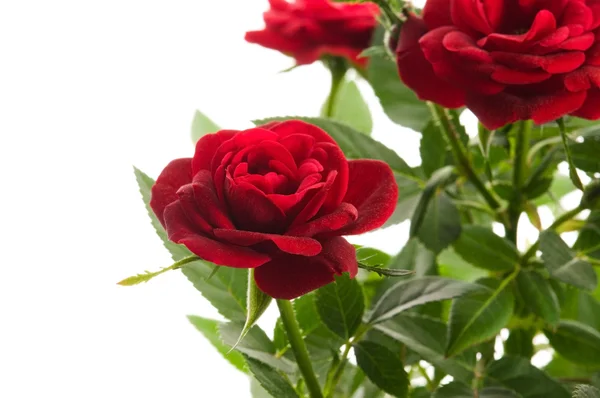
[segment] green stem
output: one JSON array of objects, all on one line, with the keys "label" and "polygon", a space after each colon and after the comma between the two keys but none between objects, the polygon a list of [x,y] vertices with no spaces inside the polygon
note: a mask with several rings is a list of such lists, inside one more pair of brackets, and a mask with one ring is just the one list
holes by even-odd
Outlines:
[{"label": "green stem", "polygon": [[331,398],[335,392],[336,387],[340,380],[347,362],[347,358],[352,347],[356,343],[364,336],[369,329],[369,327],[364,324],[362,324],[357,331],[351,342],[347,342],[340,361],[335,371],[330,383],[325,387],[326,398]]},{"label": "green stem", "polygon": [[331,85],[329,95],[325,107],[323,115],[324,116],[329,118],[333,116],[336,102],[339,91],[348,67],[346,60],[339,57],[324,57],[323,62],[329,70],[331,74]]},{"label": "green stem", "polygon": [[508,225],[505,225],[507,239],[516,244],[519,218],[523,209],[523,188],[527,179],[528,169],[528,161],[527,156],[529,151],[531,138],[531,129],[532,125],[530,121],[522,121],[519,130],[517,133],[515,147],[515,155],[513,169],[513,186],[515,194],[509,205],[508,211],[509,215]]},{"label": "green stem", "polygon": [[576,168],[573,162],[569,145],[568,144],[567,135],[563,119],[561,118],[556,120],[557,124],[558,124],[561,137],[567,160],[569,167],[569,175],[573,183],[578,189],[583,190],[583,185],[577,173]]},{"label": "green stem", "polygon": [[[553,222],[553,224],[547,230],[553,230],[557,228],[564,223],[570,220],[579,214],[579,213],[585,209],[580,206],[571,210],[563,214]],[[522,257],[521,264],[525,265],[530,258],[534,256],[537,251],[540,243],[539,238],[526,252]]]},{"label": "green stem", "polygon": [[310,394],[310,398],[323,398],[320,385],[314,371],[297,321],[290,301],[286,300],[278,299],[277,302],[283,325],[298,365]]},{"label": "green stem", "polygon": [[479,177],[473,168],[467,154],[467,151],[461,142],[458,133],[450,121],[450,117],[445,109],[438,105],[432,103],[428,103],[433,117],[437,122],[442,132],[446,137],[451,147],[452,152],[459,167],[464,174],[481,194],[488,204],[494,211],[501,207],[500,203]]}]

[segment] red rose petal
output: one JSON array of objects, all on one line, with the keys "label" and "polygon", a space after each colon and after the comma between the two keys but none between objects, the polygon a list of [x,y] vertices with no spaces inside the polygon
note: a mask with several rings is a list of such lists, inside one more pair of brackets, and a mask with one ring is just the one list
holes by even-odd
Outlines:
[{"label": "red rose petal", "polygon": [[453,25],[463,31],[474,35],[481,34],[486,35],[492,33],[493,30],[489,23],[485,14],[484,6],[482,1],[464,0],[452,0],[450,3],[450,12],[453,23]]},{"label": "red rose petal", "polygon": [[330,171],[325,182],[315,194],[311,198],[304,207],[294,219],[289,228],[291,228],[305,223],[314,217],[319,211],[325,202],[330,191],[331,191],[337,176],[337,171]]},{"label": "red rose petal", "polygon": [[211,170],[211,163],[214,155],[219,147],[225,142],[231,139],[239,131],[233,130],[222,130],[214,134],[208,134],[200,138],[196,144],[195,152],[192,164],[192,171],[194,175],[199,171],[204,169],[207,170]]},{"label": "red rose petal", "polygon": [[467,105],[472,112],[479,118],[480,122],[489,129],[495,129],[518,120],[526,120],[531,119],[536,123],[540,124],[552,121],[566,114],[573,112],[581,107],[585,98],[585,91],[575,93],[563,92],[558,94],[542,95],[530,98],[523,98],[506,93],[502,93],[491,96],[479,96],[473,95],[468,97]]},{"label": "red rose petal", "polygon": [[425,57],[419,43],[419,38],[428,31],[423,21],[411,14],[402,27],[396,52],[397,56],[397,62],[399,75],[403,82],[414,91],[420,99],[424,100],[433,101],[449,108],[456,108],[464,105],[465,93],[462,89],[447,82],[437,77],[430,62]]},{"label": "red rose petal", "polygon": [[573,116],[575,116],[591,120],[595,120],[600,119],[600,89],[596,88],[587,91],[587,95],[586,99],[584,103],[579,109],[572,113]]},{"label": "red rose petal", "polygon": [[227,242],[241,246],[251,246],[266,241],[272,241],[281,251],[291,254],[305,256],[314,256],[320,253],[322,248],[320,243],[316,240],[307,237],[289,236],[273,234],[268,234],[255,232],[230,229],[215,229],[214,233],[217,238],[228,241]]},{"label": "red rose petal", "polygon": [[166,229],[170,240],[176,243],[184,244],[190,251],[205,260],[221,265],[239,268],[253,268],[264,264],[270,260],[270,257],[265,254],[257,252],[248,248],[226,244],[216,241],[198,233],[190,224],[188,219],[179,201],[168,205],[164,212]]},{"label": "red rose petal", "polygon": [[160,174],[151,190],[151,195],[150,206],[163,226],[165,225],[163,212],[167,206],[178,199],[176,192],[182,185],[189,184],[192,180],[192,158],[183,158],[171,161]]},{"label": "red rose petal", "polygon": [[493,73],[491,74],[491,78],[497,82],[504,84],[519,85],[537,83],[546,80],[552,76],[551,74],[543,71],[523,71],[515,70],[499,66],[500,67],[495,68]]},{"label": "red rose petal", "polygon": [[256,283],[262,291],[277,299],[292,299],[308,293],[334,281],[334,275],[340,275],[345,272],[349,272],[350,276],[354,277],[358,270],[355,248],[342,237],[336,237],[322,242],[323,250],[319,255],[312,257],[285,255],[278,257],[256,269],[254,273]]},{"label": "red rose petal", "polygon": [[194,196],[194,190],[192,184],[187,184],[179,188],[177,192],[181,206],[193,229],[201,232],[207,235],[211,235],[213,228],[199,213],[198,204]]},{"label": "red rose petal", "polygon": [[225,195],[228,205],[229,211],[236,226],[241,229],[273,233],[279,232],[285,228],[285,224],[286,216],[264,193],[252,185],[247,183],[234,181],[230,176],[227,176],[224,183]]},{"label": "red rose petal", "polygon": [[[338,145],[334,144],[321,142],[316,144],[312,155],[322,166],[325,171],[336,171],[337,174],[331,188],[322,205],[323,211],[328,212],[338,207],[342,201],[346,193],[349,175],[348,162],[344,154]],[[325,158],[318,155],[320,154],[326,154]]]},{"label": "red rose petal", "polygon": [[356,220],[358,216],[358,210],[351,204],[343,202],[337,209],[332,212],[307,223],[289,229],[286,233],[286,235],[295,236],[314,236],[319,234],[330,233],[339,230]]},{"label": "red rose petal", "polygon": [[336,232],[336,234],[345,235],[360,234],[382,226],[395,210],[398,198],[398,188],[392,171],[386,163],[380,161],[363,159],[365,160],[353,160],[349,162],[350,172],[349,188],[344,201],[355,206],[358,212],[358,217],[354,222]]},{"label": "red rose petal", "polygon": [[280,139],[279,143],[285,147],[293,157],[297,165],[307,158],[316,142],[315,137],[305,134],[290,134]]},{"label": "red rose petal", "polygon": [[311,136],[318,142],[327,142],[335,144],[335,141],[322,129],[316,126],[300,120],[288,120],[278,123],[268,125],[268,129],[280,136],[281,141],[289,136],[298,134]]},{"label": "red rose petal", "polygon": [[205,220],[207,220],[214,228],[235,228],[232,222],[226,212],[223,205],[219,200],[215,191],[214,186],[210,172],[206,170],[202,170],[195,175],[193,181],[192,185],[195,199],[200,212]]},{"label": "red rose petal", "polygon": [[527,69],[532,69],[541,68],[547,72],[552,74],[565,73],[575,70],[582,65],[586,58],[582,52],[566,52],[543,56],[535,55],[506,52],[492,52],[491,55],[494,60],[510,68]]},{"label": "red rose petal", "polygon": [[215,151],[211,161],[210,170],[214,172],[217,170],[220,165],[225,165],[232,160],[237,152],[255,144],[265,141],[277,141],[277,135],[267,130],[259,128],[253,128],[247,130],[241,131],[237,133],[230,139],[224,142]]},{"label": "red rose petal", "polygon": [[427,0],[423,9],[422,17],[428,29],[432,30],[439,27],[453,25],[453,23],[450,14],[450,1],[446,0]]}]

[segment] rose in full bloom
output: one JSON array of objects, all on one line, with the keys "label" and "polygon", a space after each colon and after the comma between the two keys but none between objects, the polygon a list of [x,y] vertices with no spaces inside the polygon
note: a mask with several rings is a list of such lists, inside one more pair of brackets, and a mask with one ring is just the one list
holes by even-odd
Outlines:
[{"label": "rose in full bloom", "polygon": [[265,47],[277,50],[295,58],[298,64],[309,64],[319,59],[324,55],[331,55],[345,57],[360,65],[365,65],[366,58],[358,58],[359,54],[365,49],[369,47],[373,33],[377,23],[376,18],[379,14],[379,8],[374,3],[338,3],[328,0],[293,0],[289,2],[285,0],[269,0],[271,9],[264,13],[265,30],[247,32],[245,37],[248,42],[260,44]]},{"label": "rose in full bloom", "polygon": [[549,122],[567,114],[590,119],[600,119],[600,0],[427,0],[421,18],[411,13],[402,27],[396,50],[398,68],[401,78],[421,99],[433,101],[447,107],[454,108],[465,105],[473,111],[484,125],[491,129],[519,120],[531,119],[537,123]]},{"label": "rose in full bloom", "polygon": [[225,130],[202,137],[197,144],[194,157],[173,160],[161,173],[152,189],[151,207],[166,230],[170,240],[182,244],[201,258],[223,266],[255,269],[255,280],[260,289],[274,298],[292,299],[334,281],[334,275],[348,272],[352,278],[357,272],[356,249],[341,236],[359,234],[380,227],[389,217],[395,208],[398,192],[392,171],[386,163],[374,160],[347,160],[339,147],[331,137],[318,127],[301,121],[291,120],[271,123],[244,131]]}]

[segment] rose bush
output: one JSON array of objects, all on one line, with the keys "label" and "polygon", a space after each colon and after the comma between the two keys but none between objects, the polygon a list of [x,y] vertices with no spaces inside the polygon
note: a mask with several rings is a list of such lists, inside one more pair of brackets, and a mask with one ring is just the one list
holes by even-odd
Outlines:
[{"label": "rose bush", "polygon": [[201,258],[225,266],[256,269],[255,280],[261,290],[273,297],[291,299],[334,281],[334,275],[347,272],[353,277],[357,272],[356,249],[341,236],[363,233],[381,226],[391,215],[397,203],[397,187],[391,168],[380,160],[347,160],[339,147],[331,137],[318,127],[301,121],[293,121],[275,122],[244,131],[225,130],[202,137],[197,143],[194,157],[174,160],[161,173],[152,189],[151,207],[166,230],[170,240],[182,244]]},{"label": "rose bush", "polygon": [[600,119],[600,4],[599,0],[491,0],[487,1],[467,0],[428,0],[420,17],[411,12],[402,27],[396,49],[398,69],[402,80],[423,99],[433,101],[450,108],[466,106],[472,110],[484,125],[491,129],[519,120],[533,119],[537,123],[549,122],[567,114],[590,119]]},{"label": "rose bush", "polygon": [[297,0],[290,2],[283,0],[269,0],[271,9],[263,14],[266,26],[264,30],[247,32],[245,40],[276,50],[294,57],[298,64],[309,64],[317,60],[326,54],[345,57],[361,66],[365,64],[367,58],[358,58],[359,54],[370,45],[374,29],[377,23],[376,18],[379,13],[379,8],[373,3],[352,4],[344,3],[337,3],[327,0]]}]

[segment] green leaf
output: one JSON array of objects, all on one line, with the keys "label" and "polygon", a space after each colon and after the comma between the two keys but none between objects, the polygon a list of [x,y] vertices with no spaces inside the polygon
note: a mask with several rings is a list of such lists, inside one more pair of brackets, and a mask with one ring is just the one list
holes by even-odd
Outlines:
[{"label": "green leaf", "polygon": [[565,358],[577,364],[600,366],[600,332],[580,322],[568,320],[563,320],[558,325],[555,331],[544,331],[554,349]]},{"label": "green leaf", "polygon": [[558,323],[560,316],[560,309],[557,296],[550,286],[549,282],[538,273],[534,271],[524,271],[520,272],[516,279],[518,291],[524,300],[526,306],[536,315],[542,318],[548,324],[553,327]]},{"label": "green leaf", "polygon": [[[569,176],[574,185],[579,189],[583,191],[583,186],[581,181],[577,173],[576,168],[575,159],[573,155],[571,145],[568,141],[569,138],[566,131],[563,119],[559,117],[556,121],[559,127],[560,134],[562,139],[563,147],[566,157],[567,162],[569,166]],[[587,166],[590,155],[587,149],[583,151],[585,154],[584,159],[581,159],[582,151],[580,150],[578,155],[578,163]],[[600,146],[596,146],[596,155],[600,149]],[[600,170],[600,162],[595,165],[598,166],[598,170]],[[590,147],[592,145],[586,145],[586,147]]]},{"label": "green leaf", "polygon": [[417,277],[432,275],[437,275],[436,258],[435,254],[424,246],[418,239],[410,239],[401,250],[400,253],[390,260],[388,264],[388,268],[395,269],[399,269],[414,270]]},{"label": "green leaf", "polygon": [[299,398],[292,385],[276,370],[262,362],[254,359],[246,355],[246,361],[251,372],[263,388],[274,397],[281,398]]},{"label": "green leaf", "polygon": [[275,398],[265,390],[261,385],[256,378],[251,378],[250,383],[250,387],[251,397],[254,398]]},{"label": "green leaf", "polygon": [[433,122],[429,122],[422,132],[422,137],[420,143],[420,152],[422,164],[422,168],[426,176],[431,176],[435,171],[444,167],[447,163],[448,144],[446,140],[437,125]]},{"label": "green leaf", "polygon": [[569,177],[556,173],[549,188],[547,193],[533,200],[533,204],[538,207],[545,205],[555,204],[560,199],[575,189]]},{"label": "green leaf", "polygon": [[519,328],[517,329],[511,329],[508,339],[504,343],[505,354],[510,355],[521,356],[527,358],[531,358],[534,353],[533,339],[537,331]]},{"label": "green leaf", "polygon": [[247,290],[248,270],[246,269],[227,267],[219,267],[219,271],[209,279],[208,278],[213,271],[214,264],[203,261],[197,261],[188,265],[182,269],[183,273],[212,305],[226,318],[233,321],[239,321],[243,322],[246,320]]},{"label": "green leaf", "polygon": [[254,269],[250,269],[248,273],[247,307],[247,313],[245,323],[238,339],[233,348],[237,346],[266,310],[273,299],[261,290],[259,289],[254,280]]},{"label": "green leaf", "polygon": [[570,146],[573,163],[578,168],[584,171],[592,173],[600,172],[600,158],[598,155],[600,152],[600,137],[587,137],[584,142],[578,143],[571,143]]},{"label": "green leaf", "polygon": [[191,130],[191,137],[193,142],[195,143],[204,135],[217,132],[222,129],[217,125],[209,118],[201,112],[197,110],[195,113],[192,123]]},{"label": "green leaf", "polygon": [[574,250],[578,252],[584,252],[588,256],[600,259],[600,210],[594,210],[589,215],[583,227],[579,233],[578,238],[573,247]]},{"label": "green leaf", "polygon": [[476,392],[475,392],[467,385],[463,383],[454,381],[436,390],[432,396],[432,398],[520,398],[520,395],[513,391],[502,387],[488,387]]},{"label": "green leaf", "polygon": [[376,249],[368,247],[358,247],[356,250],[357,261],[362,264],[370,266],[376,267],[388,264],[390,260],[390,256],[388,254]]},{"label": "green leaf", "polygon": [[381,276],[395,277],[399,277],[411,275],[415,273],[414,271],[410,270],[392,269],[373,266],[369,266],[364,264],[359,263],[358,266],[359,268],[364,269],[368,271],[377,273]]},{"label": "green leaf", "polygon": [[360,324],[364,311],[364,299],[361,287],[355,279],[351,279],[347,273],[344,274],[335,278],[335,283],[331,283],[317,290],[315,303],[320,317],[324,324],[333,332],[346,341],[351,338]]},{"label": "green leaf", "polygon": [[597,276],[591,264],[586,261],[576,257],[559,235],[550,229],[542,233],[540,237],[540,249],[542,252],[542,259],[551,276],[566,283],[588,290],[595,290],[597,283]]},{"label": "green leaf", "polygon": [[444,348],[446,344],[447,329],[445,324],[438,320],[428,317],[416,314],[408,313],[403,313],[392,320],[375,325],[375,329],[381,332],[405,345],[417,353],[425,360],[458,380],[467,382],[472,380],[475,363],[475,355],[459,355],[453,358],[447,358],[444,354]]},{"label": "green leaf", "polygon": [[467,225],[463,227],[460,237],[453,244],[454,250],[465,260],[475,266],[493,271],[509,271],[515,268],[519,261],[519,254],[514,244],[505,239],[498,236],[491,230],[487,228],[475,225]]},{"label": "green leaf", "polygon": [[382,345],[369,341],[362,341],[354,346],[356,358],[358,365],[375,385],[387,393],[397,397],[407,397],[409,384],[410,384],[408,377],[398,353],[394,353]]},{"label": "green leaf", "polygon": [[588,385],[579,385],[575,388],[573,397],[576,398],[600,398],[600,391],[598,388]]},{"label": "green leaf", "polygon": [[562,290],[563,294],[563,301],[561,304],[561,319],[572,319],[588,325],[600,331],[600,304],[596,298],[586,292],[574,287],[566,287]]},{"label": "green leaf", "polygon": [[435,172],[427,182],[423,190],[418,204],[411,219],[410,234],[411,239],[417,234],[422,224],[426,214],[426,212],[430,203],[437,193],[438,189],[442,188],[448,184],[454,176],[454,171],[453,167],[449,166]]},{"label": "green leaf", "polygon": [[179,269],[183,267],[190,262],[198,261],[201,259],[197,256],[193,255],[176,262],[172,265],[164,268],[159,271],[153,272],[145,271],[145,274],[138,274],[135,276],[129,277],[117,283],[118,284],[124,286],[131,286],[147,282],[155,277],[159,276],[159,275],[169,271]]},{"label": "green leaf", "polygon": [[[297,366],[291,361],[284,357],[278,358],[275,354],[275,347],[273,343],[258,326],[253,326],[244,339],[236,346],[235,350],[240,352],[245,355],[261,362],[283,372],[291,374],[297,370]],[[219,333],[224,344],[230,347],[234,346],[243,328],[243,323],[239,322],[232,322],[219,325]]]},{"label": "green leaf", "polygon": [[145,205],[153,227],[167,249],[171,254],[174,261],[177,261],[192,255],[192,254],[185,246],[176,244],[169,240],[163,227],[150,207],[149,203],[151,198],[151,189],[155,182],[154,180],[138,169],[134,167],[134,172],[143,201]]},{"label": "green leaf", "polygon": [[568,391],[559,383],[540,370],[530,364],[529,360],[521,357],[505,357],[489,364],[486,370],[487,378],[517,392],[524,398],[570,398]]},{"label": "green leaf", "polygon": [[392,61],[384,57],[374,56],[370,58],[368,68],[368,79],[386,114],[393,122],[412,129],[416,131],[422,131],[431,120],[431,115],[425,102],[419,100],[414,92],[405,85],[400,79],[398,73],[396,64]]},{"label": "green leaf", "polygon": [[451,356],[463,351],[469,347],[494,337],[508,322],[512,314],[514,306],[514,297],[507,287],[510,281],[509,277],[502,282],[489,278],[477,282],[487,288],[456,299],[452,304],[449,317],[449,324],[448,342],[445,355]]},{"label": "green leaf", "polygon": [[190,322],[194,325],[217,350],[223,357],[239,370],[246,373],[245,363],[244,359],[240,353],[235,351],[231,352],[228,346],[223,343],[219,335],[219,326],[223,323],[218,321],[196,316],[189,315],[188,318]]},{"label": "green leaf", "polygon": [[461,235],[461,221],[459,212],[455,205],[445,193],[441,193],[434,196],[428,205],[421,224],[416,235],[426,247],[436,253],[440,253],[444,249],[456,240]]},{"label": "green leaf", "polygon": [[[368,135],[372,132],[373,124],[370,110],[355,82],[351,80],[344,79],[335,98],[332,112],[331,119],[344,123],[359,131]],[[321,111],[321,117],[326,117],[325,110],[327,106],[327,101]]]},{"label": "green leaf", "polygon": [[455,280],[433,276],[417,278],[399,282],[394,285],[385,292],[374,305],[372,309],[366,318],[368,323],[373,324],[383,322],[390,319],[404,311],[410,308],[430,302],[446,300],[460,296],[473,291],[486,288],[477,285]]},{"label": "green leaf", "polygon": [[456,252],[451,245],[450,247],[441,252],[438,256],[439,270],[440,275],[445,277],[467,281],[475,281],[478,279],[488,276],[488,272],[473,266],[456,253]]},{"label": "green leaf", "polygon": [[566,359],[555,352],[551,361],[542,369],[551,376],[558,378],[589,378],[593,376],[595,368],[576,364]]}]

